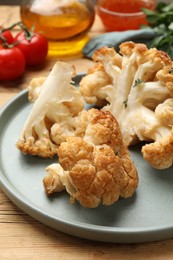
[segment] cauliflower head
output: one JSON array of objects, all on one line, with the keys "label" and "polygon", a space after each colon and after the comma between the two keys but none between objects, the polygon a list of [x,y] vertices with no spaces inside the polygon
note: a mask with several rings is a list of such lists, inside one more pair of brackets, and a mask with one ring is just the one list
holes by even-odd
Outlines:
[{"label": "cauliflower head", "polygon": [[66,136],[82,136],[83,132],[86,127],[85,119],[84,102],[82,97],[78,89],[72,85],[72,79],[75,75],[75,71],[74,67],[62,62],[57,62],[50,73],[47,78],[39,78],[32,81],[29,88],[29,100],[34,101],[32,109],[25,123],[19,139],[16,146],[25,154],[37,155],[43,157],[53,157],[57,152],[57,148],[62,141],[65,141]]},{"label": "cauliflower head", "polygon": [[130,157],[128,150],[122,138],[118,123],[109,111],[100,111],[96,109],[92,109],[87,112],[87,119],[88,125],[85,132],[84,138],[78,137],[67,137],[65,142],[62,142],[57,151],[59,158],[59,163],[50,165],[46,168],[47,174],[43,180],[45,191],[49,195],[55,192],[59,192],[66,189],[70,196],[70,202],[73,203],[76,199],[83,207],[93,208],[97,207],[99,204],[110,205],[117,201],[120,197],[125,198],[131,197],[137,189],[138,183],[138,174],[133,162]]},{"label": "cauliflower head", "polygon": [[[172,114],[173,116],[173,64],[170,58],[166,53],[155,48],[148,49],[146,45],[132,42],[125,42],[120,45],[120,50],[118,54],[113,48],[103,47],[96,51],[93,56],[93,60],[95,64],[82,79],[80,83],[80,90],[84,98],[87,103],[99,105],[104,110],[110,111],[117,120],[119,124],[125,143],[129,146],[142,141],[152,142],[152,146],[147,145],[142,150],[145,159],[155,168],[162,169],[170,167],[173,162],[173,155],[171,143],[173,142],[171,131],[172,131],[173,121]],[[153,150],[159,147],[160,151],[159,153],[155,150],[155,160],[152,156],[149,147]],[[164,155],[170,153],[169,160],[166,160]],[[166,144],[163,140],[167,140]]]}]

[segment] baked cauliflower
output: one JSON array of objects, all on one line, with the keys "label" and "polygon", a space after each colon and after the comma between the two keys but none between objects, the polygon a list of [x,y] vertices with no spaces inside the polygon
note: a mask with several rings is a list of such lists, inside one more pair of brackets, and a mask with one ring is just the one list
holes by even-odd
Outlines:
[{"label": "baked cauliflower", "polygon": [[87,126],[84,137],[67,137],[65,142],[62,142],[57,150],[57,152],[59,159],[59,163],[50,165],[46,169],[47,173],[43,181],[46,192],[49,195],[55,192],[59,192],[66,189],[70,196],[71,204],[76,200],[83,206],[90,208],[95,208],[101,203],[104,205],[110,205],[117,201],[120,197],[125,198],[131,197],[134,193],[138,185],[138,174],[134,164],[130,157],[128,150],[122,138],[119,126],[115,118],[107,111],[100,111],[96,109],[90,109],[87,113],[86,119],[87,121]]},{"label": "baked cauliflower", "polygon": [[82,79],[80,83],[80,90],[86,102],[90,104],[95,104],[99,106],[104,110],[110,111],[117,120],[119,124],[125,143],[129,146],[142,141],[153,142],[142,147],[142,152],[143,156],[154,168],[163,169],[170,167],[173,162],[173,129],[172,131],[173,122],[173,64],[169,56],[165,53],[154,48],[148,49],[146,45],[132,42],[125,42],[120,45],[120,50],[118,54],[113,48],[104,47],[96,51],[93,56],[93,60],[95,64]]},{"label": "baked cauliflower", "polygon": [[53,157],[57,152],[57,148],[61,142],[65,140],[67,136],[82,136],[85,128],[86,128],[85,118],[84,101],[78,89],[72,85],[72,79],[75,75],[75,71],[74,67],[62,62],[57,62],[50,73],[47,78],[39,78],[32,81],[29,87],[29,97],[30,101],[34,101],[32,109],[25,123],[19,139],[16,146],[25,154],[37,155],[43,157]]},{"label": "baked cauliflower", "polygon": [[92,208],[97,207],[101,202],[105,205],[110,205],[118,200],[119,197],[126,198],[132,196],[136,190],[138,185],[138,174],[134,164],[130,157],[127,147],[123,141],[120,129],[116,120],[109,111],[102,111],[92,108],[87,111],[84,107],[84,101],[78,88],[74,87],[71,83],[75,73],[74,67],[62,62],[57,62],[50,73],[47,78],[37,78],[32,80],[29,87],[28,96],[30,101],[34,103],[31,111],[26,121],[16,146],[24,153],[46,157],[51,157],[58,154],[59,159],[59,163],[48,166],[46,170],[48,172],[43,181],[47,195],[66,189],[70,195],[72,203],[76,199],[82,206]]}]

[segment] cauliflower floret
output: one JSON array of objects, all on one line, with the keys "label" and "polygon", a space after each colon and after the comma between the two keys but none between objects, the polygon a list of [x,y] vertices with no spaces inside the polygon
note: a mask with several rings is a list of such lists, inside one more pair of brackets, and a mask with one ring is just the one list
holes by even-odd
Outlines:
[{"label": "cauliflower floret", "polygon": [[49,174],[46,177],[44,181],[45,181],[46,188],[47,194],[51,194],[55,192],[60,192],[66,189],[60,178],[60,176],[64,176],[64,171],[60,165],[61,164],[55,163],[47,167],[46,170]]},{"label": "cauliflower floret", "polygon": [[96,109],[90,109],[87,113],[87,127],[85,131],[84,140],[85,140],[96,145],[100,145],[105,144],[109,146],[113,149],[114,153],[120,153],[121,149],[124,149],[124,145],[118,123],[109,111],[100,111]]},{"label": "cauliflower floret", "polygon": [[[91,104],[95,104],[99,106],[102,106],[106,104],[105,100],[107,99],[107,90],[106,92],[104,91],[101,92],[102,87],[104,86],[108,86],[109,89],[109,86],[112,90],[111,81],[111,80],[105,72],[103,65],[100,63],[99,63],[91,69],[88,72],[87,78],[86,76],[81,79],[82,85],[82,92],[84,95],[86,103]],[[99,97],[97,97],[97,90],[99,94]],[[86,84],[85,86],[85,82],[86,80]],[[90,86],[88,89],[88,85]]]},{"label": "cauliflower floret", "polygon": [[127,148],[122,139],[121,133],[117,122],[109,112],[100,111],[95,109],[88,110],[88,124],[84,138],[78,137],[67,137],[66,142],[62,142],[57,151],[59,158],[59,164],[54,164],[47,167],[47,174],[43,181],[46,192],[48,194],[66,189],[70,196],[70,200],[72,204],[76,199],[83,207],[95,208],[101,203],[104,205],[110,205],[117,201],[120,197],[125,198],[131,197],[137,189],[138,183],[138,176],[137,171],[131,159]]},{"label": "cauliflower floret", "polygon": [[173,128],[169,133],[162,138],[150,144],[146,144],[146,145],[142,147],[142,153],[144,157],[145,161],[146,160],[156,168],[160,169],[164,169],[169,167],[172,166],[173,162]]},{"label": "cauliflower floret", "polygon": [[[80,81],[80,90],[86,102],[93,104],[101,104],[102,109],[105,110],[110,111],[119,123],[124,140],[128,146],[138,143],[140,141],[160,141],[160,139],[166,137],[170,132],[172,130],[172,115],[166,101],[171,99],[173,95],[173,65],[169,56],[165,53],[154,48],[149,49],[143,44],[136,44],[132,42],[125,42],[120,45],[120,54],[117,54],[114,49],[106,47],[101,48],[94,53],[93,58],[96,64],[93,70],[91,68],[89,73]],[[96,84],[99,82],[100,70],[103,78],[106,74],[106,81],[102,80],[100,84]],[[155,163],[151,158],[150,163],[152,166],[156,167]],[[170,163],[164,164],[165,168],[170,167]],[[164,112],[160,111],[164,106]],[[103,107],[104,102],[108,103]],[[144,158],[148,158],[146,153]],[[168,119],[170,115],[171,119]]]},{"label": "cauliflower floret", "polygon": [[173,98],[170,98],[164,101],[164,102],[160,104],[156,107],[155,112],[156,116],[160,119],[163,124],[164,125],[173,126]]},{"label": "cauliflower floret", "polygon": [[172,98],[173,96],[173,63],[171,64],[169,65],[171,66],[164,67],[162,70],[158,71],[157,76],[160,81],[164,83],[162,84],[165,84],[167,88],[168,89],[171,96]]},{"label": "cauliflower floret", "polygon": [[[84,76],[80,82],[80,90],[85,99],[86,103],[92,104],[96,104],[101,106],[106,103],[105,102],[106,100],[110,104],[113,97],[112,98],[113,93],[115,96],[114,89],[114,83],[115,85],[121,73],[122,59],[122,57],[118,54],[117,54],[113,48],[111,48],[103,47],[103,48],[95,52],[93,56],[93,61],[97,62],[95,66],[89,70],[86,76]],[[103,56],[104,58],[104,64],[103,61]]]},{"label": "cauliflower floret", "polygon": [[[18,142],[17,143],[17,147],[24,153],[28,153],[32,155],[38,155],[44,157],[51,157],[56,154],[57,148],[62,141],[65,141],[66,136],[70,135],[81,134],[86,125],[85,120],[80,120],[81,124],[76,125],[77,117],[84,117],[85,111],[82,112],[84,106],[84,102],[80,93],[78,89],[71,84],[71,79],[75,76],[75,72],[74,67],[62,62],[57,62],[50,73],[46,80],[41,80],[43,83],[32,109],[26,121]],[[39,84],[41,82],[38,80]],[[35,98],[37,96],[34,94]]]},{"label": "cauliflower floret", "polygon": [[30,102],[34,102],[38,97],[39,95],[43,85],[46,79],[46,77],[41,77],[37,78],[33,78],[30,83],[28,87],[28,98]]}]

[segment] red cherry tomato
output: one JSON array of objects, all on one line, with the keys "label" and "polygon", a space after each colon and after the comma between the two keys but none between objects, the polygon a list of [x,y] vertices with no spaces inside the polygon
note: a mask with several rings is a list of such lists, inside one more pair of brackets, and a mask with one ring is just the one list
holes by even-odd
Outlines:
[{"label": "red cherry tomato", "polygon": [[[2,30],[1,32],[2,28],[0,28],[0,35],[2,36],[7,40],[8,44],[12,44],[14,40],[14,38],[10,30],[7,30],[3,32]],[[2,43],[2,41],[0,38],[0,43]]]},{"label": "red cherry tomato", "polygon": [[8,48],[1,46],[0,47],[0,80],[14,80],[21,76],[24,72],[25,70],[25,58],[22,52],[18,48],[14,47]]},{"label": "red cherry tomato", "polygon": [[33,66],[41,64],[44,62],[47,56],[48,48],[48,42],[47,40],[42,34],[38,33],[34,33],[29,40],[26,38],[25,33],[23,30],[22,32],[18,33],[14,39],[14,41],[18,42],[18,45],[15,46],[20,49],[24,54],[27,66]]}]

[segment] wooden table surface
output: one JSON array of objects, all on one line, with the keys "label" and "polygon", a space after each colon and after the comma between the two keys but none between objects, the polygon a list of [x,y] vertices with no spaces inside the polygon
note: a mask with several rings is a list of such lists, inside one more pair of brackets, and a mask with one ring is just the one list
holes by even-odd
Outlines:
[{"label": "wooden table surface", "polygon": [[[127,259],[131,260],[136,259],[173,259],[173,239],[156,242],[139,244],[119,244],[99,242],[90,241],[74,237],[54,230],[40,223],[22,211],[10,201],[8,197],[0,190],[0,259],[72,259],[88,259],[86,260],[95,259]],[[34,77],[41,75],[43,76],[48,75],[50,69],[56,60],[48,60],[45,65],[44,68],[36,70],[27,70],[22,79],[11,82],[0,82],[0,107],[1,107],[14,96],[23,89],[27,87],[27,83]],[[19,6],[0,6],[0,24],[7,26],[15,22],[19,21]],[[71,64],[74,64],[78,73],[86,71],[91,65],[92,61],[82,58],[78,58],[74,59],[70,59],[65,61]],[[104,30],[97,16],[90,33],[91,36],[104,32]]]}]

